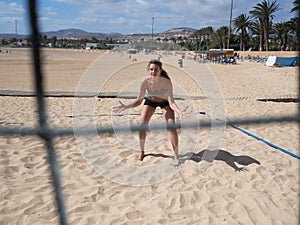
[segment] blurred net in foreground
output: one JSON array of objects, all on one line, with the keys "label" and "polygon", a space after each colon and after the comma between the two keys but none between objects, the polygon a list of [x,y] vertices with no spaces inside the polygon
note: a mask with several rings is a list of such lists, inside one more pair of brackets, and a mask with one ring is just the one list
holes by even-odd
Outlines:
[{"label": "blurred net in foreground", "polygon": [[[35,129],[16,127],[17,128],[0,127],[0,135],[36,135],[41,137],[46,143],[53,183],[55,190],[55,195],[57,203],[57,209],[60,219],[60,224],[67,224],[67,219],[64,206],[64,202],[61,189],[60,176],[53,143],[53,137],[60,136],[74,135],[73,129],[59,130],[52,129],[48,126],[44,100],[44,96],[43,77],[41,71],[41,64],[39,48],[39,36],[37,20],[36,4],[36,0],[28,0],[28,4],[32,31],[32,42],[33,46],[32,51],[34,62],[36,96],[38,108],[39,120],[39,127]],[[229,125],[233,124],[237,125],[246,124],[271,123],[282,122],[293,122],[300,123],[300,104],[298,104],[298,114],[293,117],[285,117],[261,119],[251,119],[231,121]],[[127,132],[128,128],[120,126],[116,127],[97,128],[96,130],[98,134],[121,132]],[[184,127],[184,129],[191,129],[199,127],[199,122],[193,123],[168,125],[168,128],[179,128]],[[77,131],[77,135],[87,135],[94,133],[95,129],[82,129]],[[129,128],[132,132],[136,132],[142,130],[147,130],[147,127],[139,126],[133,126]],[[180,50],[173,47],[175,46],[163,45],[158,48],[168,50]],[[146,48],[153,49],[153,43],[148,43],[141,46],[134,46],[138,48]],[[166,125],[162,126],[154,126],[150,128],[153,130],[166,129]],[[201,123],[201,127],[211,127],[212,123],[208,122],[206,123]],[[214,123],[213,126],[223,126],[224,122]],[[298,94],[300,91],[300,79],[299,77],[298,86]],[[298,26],[298,39],[299,41],[300,31],[299,33],[300,26]],[[299,94],[298,95],[298,103],[299,101]]]}]

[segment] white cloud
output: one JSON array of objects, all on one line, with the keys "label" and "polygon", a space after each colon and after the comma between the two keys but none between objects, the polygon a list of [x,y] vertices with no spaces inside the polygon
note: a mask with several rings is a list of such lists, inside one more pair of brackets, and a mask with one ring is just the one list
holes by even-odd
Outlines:
[{"label": "white cloud", "polygon": [[[205,26],[212,26],[215,28],[229,24],[230,5],[231,0],[185,0],[181,1],[177,0],[173,1],[159,0],[107,0],[103,1],[95,0],[52,0],[46,1],[40,0],[40,12],[42,23],[42,31],[55,30],[58,26],[60,29],[73,27],[95,32],[105,32],[138,33],[151,32],[152,17],[155,17],[154,32],[160,32],[172,28],[183,26],[191,27],[198,29]],[[13,21],[18,17],[18,20],[25,20],[26,16],[26,11],[22,5],[24,1],[14,2],[16,3],[6,3],[0,0],[0,8],[8,9],[2,11],[0,15],[0,26],[1,30],[6,29],[3,22],[8,20]],[[253,6],[260,2],[260,0],[253,1],[245,0],[234,1],[233,14],[233,18],[242,13],[248,13]],[[282,12],[276,13],[275,21],[285,21],[294,15],[289,13],[292,6],[291,1],[282,0],[278,0]]]},{"label": "white cloud", "polygon": [[147,4],[147,2],[143,0],[136,0],[136,3],[145,4]]},{"label": "white cloud", "polygon": [[1,14],[0,15],[0,20],[2,20],[2,18],[20,18],[20,16],[24,14],[25,10],[22,5],[15,2],[13,2],[9,3],[0,1]]},{"label": "white cloud", "polygon": [[48,15],[51,16],[57,16],[57,11],[56,13],[55,9],[52,8],[54,7],[47,7],[43,9],[43,12]]},{"label": "white cloud", "polygon": [[16,2],[6,2],[0,1],[0,7],[1,11],[0,16],[0,32],[7,33],[14,33],[17,26],[17,28],[18,33],[24,33],[26,24],[27,24],[26,17],[25,19],[24,15],[26,11],[22,5]]}]

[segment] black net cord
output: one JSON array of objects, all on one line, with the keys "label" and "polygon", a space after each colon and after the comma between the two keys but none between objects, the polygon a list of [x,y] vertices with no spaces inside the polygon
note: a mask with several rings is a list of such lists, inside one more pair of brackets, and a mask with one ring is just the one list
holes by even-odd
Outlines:
[{"label": "black net cord", "polygon": [[45,104],[43,96],[44,92],[43,87],[43,78],[41,70],[40,52],[39,45],[39,33],[38,28],[37,9],[36,11],[37,5],[35,0],[28,0],[31,27],[32,31],[32,52],[34,60],[35,85],[37,98],[38,110],[40,130],[40,135],[45,141],[47,146],[47,150],[49,159],[50,168],[54,186],[58,212],[61,225],[67,225],[67,221],[66,217],[64,204],[61,187],[59,171],[58,164],[57,164],[53,142],[50,130],[47,124],[47,121],[45,108]]}]

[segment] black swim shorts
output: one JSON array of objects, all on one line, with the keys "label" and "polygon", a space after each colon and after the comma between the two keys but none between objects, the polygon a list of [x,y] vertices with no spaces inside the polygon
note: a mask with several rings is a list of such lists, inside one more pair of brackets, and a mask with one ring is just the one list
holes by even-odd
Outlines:
[{"label": "black swim shorts", "polygon": [[144,105],[148,105],[155,108],[158,107],[163,108],[169,106],[169,102],[166,100],[164,100],[160,102],[155,101],[149,98],[145,97],[145,100]]}]

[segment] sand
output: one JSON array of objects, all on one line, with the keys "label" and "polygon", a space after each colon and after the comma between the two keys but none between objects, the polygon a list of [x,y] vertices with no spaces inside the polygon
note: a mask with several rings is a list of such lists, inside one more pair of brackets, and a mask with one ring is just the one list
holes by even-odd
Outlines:
[{"label": "sand", "polygon": [[[268,67],[261,63],[243,61],[237,65],[201,64],[193,60],[191,55],[186,55],[181,69],[177,62],[181,56],[177,53],[162,53],[128,55],[121,52],[43,49],[42,55],[45,80],[45,90],[50,97],[45,98],[49,125],[56,129],[74,129],[75,135],[53,138],[60,169],[63,194],[69,224],[144,224],[256,224],[297,224],[299,213],[298,197],[299,191],[299,160],[245,134],[229,125],[217,128],[201,127],[197,129],[179,129],[180,148],[183,164],[179,168],[172,166],[172,153],[167,132],[154,130],[149,133],[144,162],[138,160],[137,134],[130,132],[120,132],[118,128],[138,124],[141,107],[130,110],[121,115],[112,115],[112,109],[119,101],[130,102],[137,93],[139,81],[146,75],[146,64],[149,59],[160,57],[173,82],[177,104],[181,107],[189,106],[190,115],[180,119],[177,115],[177,121],[188,122],[206,122],[221,119],[231,121],[253,118],[266,119],[271,117],[292,116],[297,115],[297,103],[283,100],[296,98],[298,94],[297,67]],[[0,167],[1,171],[0,200],[1,224],[15,224],[48,225],[59,224],[45,143],[39,137],[20,135],[2,135],[0,143]],[[9,49],[9,53],[0,53],[0,127],[12,127],[33,128],[38,126],[36,103],[33,96],[32,69],[29,49]],[[237,126],[265,140],[294,154],[299,155],[299,128],[296,122],[278,122],[274,123],[246,124]],[[77,134],[78,128],[94,127],[116,127],[116,133],[94,134],[83,136]],[[158,108],[150,125],[165,124]],[[100,93],[102,98],[90,97]],[[281,102],[269,101],[280,98]],[[84,95],[74,99],[73,95]]]}]

